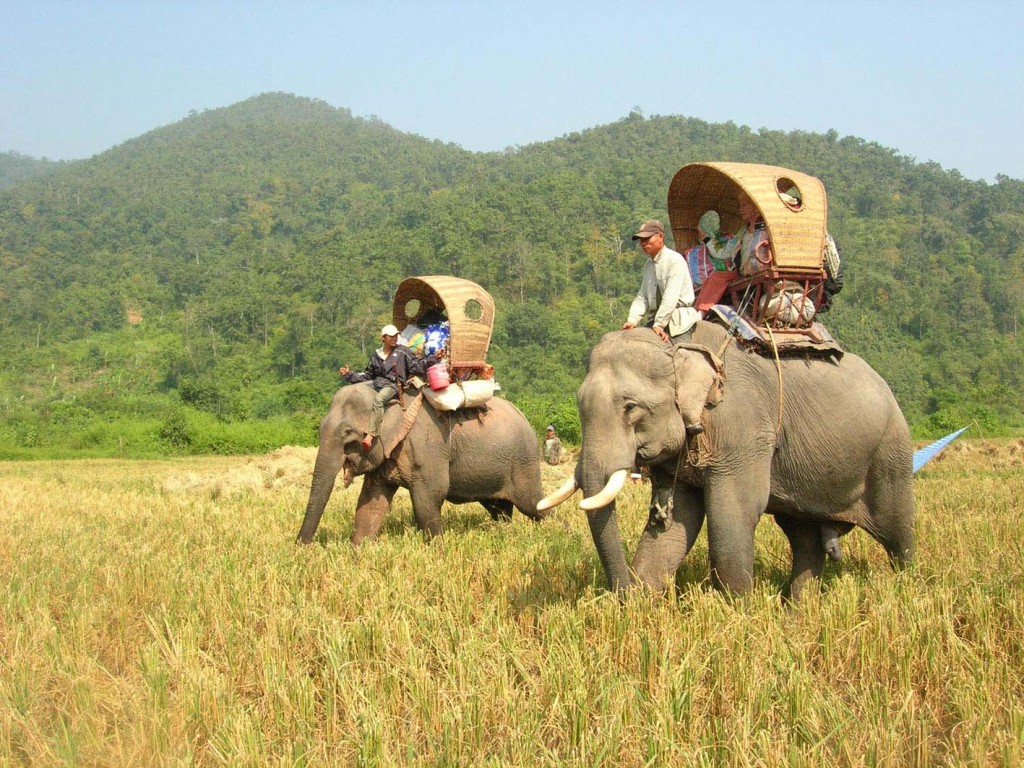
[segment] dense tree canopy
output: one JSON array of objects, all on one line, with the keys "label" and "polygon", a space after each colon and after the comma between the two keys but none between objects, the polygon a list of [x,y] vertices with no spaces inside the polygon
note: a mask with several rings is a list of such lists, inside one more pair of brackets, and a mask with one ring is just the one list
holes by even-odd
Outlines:
[{"label": "dense tree canopy", "polygon": [[23,180],[49,172],[62,167],[67,163],[29,157],[13,151],[0,152],[0,190],[5,189]]},{"label": "dense tree canopy", "polygon": [[99,403],[125,414],[151,396],[168,398],[229,418],[266,418],[298,410],[321,411],[336,382],[337,364],[363,365],[401,279],[416,274],[453,274],[477,281],[493,293],[499,309],[491,355],[507,397],[536,406],[538,424],[565,410],[583,373],[587,352],[601,334],[620,325],[639,282],[642,256],[628,240],[637,222],[651,216],[664,218],[668,183],[679,166],[699,159],[761,162],[791,167],[821,178],[829,194],[829,226],[842,248],[848,280],[826,324],[847,349],[862,355],[889,381],[911,421],[927,429],[974,419],[990,428],[1022,424],[1024,345],[1024,183],[1002,177],[994,184],[974,182],[860,139],[800,132],[782,133],[680,117],[646,117],[636,112],[617,122],[547,142],[484,155],[404,133],[318,101],[270,93],[227,108],[197,113],[84,161],[47,165],[41,175],[22,174],[0,193],[0,350],[13,370],[1,382],[7,420],[18,418],[20,404],[42,412],[64,402],[95,412]]}]

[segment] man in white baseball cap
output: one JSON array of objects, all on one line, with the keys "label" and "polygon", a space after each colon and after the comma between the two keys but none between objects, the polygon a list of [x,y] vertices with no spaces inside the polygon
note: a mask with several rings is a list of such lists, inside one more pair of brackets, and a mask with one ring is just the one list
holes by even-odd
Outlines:
[{"label": "man in white baseball cap", "polygon": [[377,393],[372,406],[368,429],[360,444],[364,452],[370,452],[374,437],[378,436],[386,405],[397,395],[400,387],[413,375],[424,375],[427,368],[435,364],[445,356],[444,348],[422,358],[416,356],[405,346],[399,346],[399,330],[392,324],[387,324],[381,330],[382,347],[373,352],[364,372],[352,372],[346,364],[340,367],[339,372],[348,383],[370,382]]}]

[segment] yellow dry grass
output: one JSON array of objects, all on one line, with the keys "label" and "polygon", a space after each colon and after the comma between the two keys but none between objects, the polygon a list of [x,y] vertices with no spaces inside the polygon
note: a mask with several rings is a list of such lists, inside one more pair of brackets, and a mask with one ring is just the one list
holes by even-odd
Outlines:
[{"label": "yellow dry grass", "polygon": [[[145,462],[89,461],[0,464],[0,764],[110,766],[492,765],[569,766],[730,765],[742,766],[1011,765],[1020,763],[1024,733],[1024,553],[1021,546],[1024,440],[958,442],[917,476],[919,561],[901,575],[889,571],[880,548],[859,531],[845,539],[846,561],[827,569],[822,592],[788,611],[777,596],[789,568],[784,538],[768,520],[759,529],[756,590],[732,604],[708,589],[704,537],[683,566],[674,598],[637,595],[621,602],[608,594],[583,515],[567,506],[538,526],[517,515],[511,524],[494,524],[479,506],[446,507],[445,546],[425,545],[410,521],[408,496],[401,492],[380,540],[357,550],[348,545],[356,488],[334,495],[314,546],[293,544],[305,503],[314,451],[288,448],[266,457]],[[646,516],[645,486],[630,486],[621,508],[623,535],[631,547]],[[571,467],[545,468],[545,482],[553,488]]]}]

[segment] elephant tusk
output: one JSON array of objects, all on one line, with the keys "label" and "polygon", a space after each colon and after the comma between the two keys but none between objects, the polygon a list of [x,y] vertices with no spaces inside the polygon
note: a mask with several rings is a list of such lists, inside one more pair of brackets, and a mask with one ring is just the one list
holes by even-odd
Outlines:
[{"label": "elephant tusk", "polygon": [[608,480],[604,488],[597,494],[581,501],[580,508],[586,511],[590,511],[602,508],[613,502],[624,485],[628,474],[628,469],[620,469],[613,473]]},{"label": "elephant tusk", "polygon": [[545,511],[560,504],[570,497],[579,488],[574,474],[553,494],[542,499],[537,506],[537,511]]}]

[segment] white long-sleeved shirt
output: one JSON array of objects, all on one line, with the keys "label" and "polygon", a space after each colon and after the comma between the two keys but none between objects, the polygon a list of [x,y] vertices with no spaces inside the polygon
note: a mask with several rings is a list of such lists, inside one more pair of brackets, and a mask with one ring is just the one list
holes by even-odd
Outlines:
[{"label": "white long-sleeved shirt", "polygon": [[[628,322],[637,327],[649,313],[654,312],[654,327],[662,328],[672,337],[686,332],[694,325],[699,316],[694,307],[694,289],[686,262],[682,255],[664,246],[657,255],[648,259],[644,267],[640,289],[630,306]],[[658,303],[659,292],[662,299]]]}]

